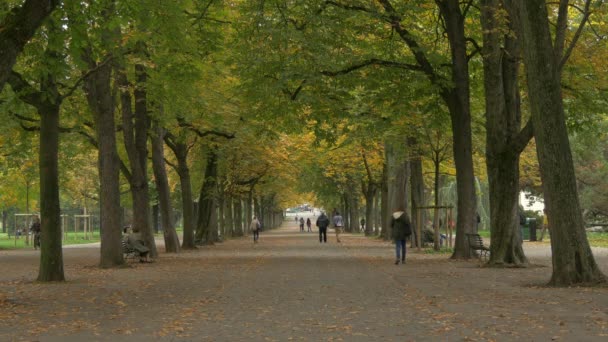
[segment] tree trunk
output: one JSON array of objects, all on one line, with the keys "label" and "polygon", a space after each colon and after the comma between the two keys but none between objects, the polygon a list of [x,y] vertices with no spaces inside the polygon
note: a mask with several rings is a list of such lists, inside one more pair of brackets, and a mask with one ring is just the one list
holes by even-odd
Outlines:
[{"label": "tree trunk", "polygon": [[226,202],[225,193],[222,189],[221,184],[218,188],[218,227],[221,235],[224,240],[230,237],[228,230],[226,227],[226,221],[225,217],[226,213]]},{"label": "tree trunk", "polygon": [[165,164],[164,153],[164,129],[157,124],[155,126],[155,131],[152,135],[152,162],[158,195],[161,213],[161,219],[165,244],[165,251],[168,253],[178,253],[180,249],[179,239],[173,223],[172,217],[173,213],[170,196],[170,191]]},{"label": "tree trunk", "polygon": [[[62,250],[62,239],[59,198],[59,171],[58,167],[59,137],[59,102],[49,108],[41,115],[40,129],[40,193],[41,225],[41,254],[38,281],[65,281]],[[52,87],[56,90],[54,83]]]},{"label": "tree trunk", "polygon": [[121,246],[122,230],[120,219],[121,215],[119,181],[119,158],[117,153],[114,112],[114,103],[111,88],[111,79],[112,65],[107,63],[103,65],[89,64],[90,69],[96,68],[96,72],[85,79],[85,91],[87,95],[87,100],[95,121],[98,150],[100,186],[100,222],[101,230],[100,267],[105,268],[114,267],[124,264],[123,254]]},{"label": "tree trunk", "polygon": [[557,286],[606,282],[606,278],[598,268],[587,239],[579,203],[575,176],[565,119],[561,90],[559,64],[562,60],[556,60],[553,49],[546,5],[545,0],[528,0],[522,2],[520,9],[523,38],[523,48],[531,111],[541,176],[551,235],[553,271],[550,284]]},{"label": "tree trunk", "polygon": [[246,206],[245,215],[246,215],[245,226],[246,229],[248,234],[250,233],[250,229],[249,228],[251,224],[253,217],[252,207],[253,205],[253,189],[252,187],[248,193],[248,197],[246,202]]},{"label": "tree trunk", "polygon": [[376,185],[372,183],[368,183],[367,188],[365,194],[366,205],[365,210],[365,236],[372,236],[374,229],[374,207],[376,194],[377,190]]},{"label": "tree trunk", "polygon": [[207,158],[207,163],[203,185],[202,184],[199,198],[197,226],[196,231],[195,242],[199,244],[214,244],[214,240],[213,229],[217,230],[216,223],[217,223],[216,214],[217,167],[217,154],[213,151],[209,151]]},{"label": "tree trunk", "polygon": [[26,0],[21,7],[12,9],[0,23],[0,54],[0,93],[9,76],[18,56],[49,14],[56,8],[60,1],[58,0]]},{"label": "tree trunk", "polygon": [[422,209],[416,209],[423,206],[424,206],[424,181],[421,156],[418,148],[418,144],[415,139],[411,139],[407,142],[413,155],[410,158],[410,164],[411,176],[410,180],[411,184],[411,219],[412,233],[413,233],[411,241],[412,246],[416,246],[417,239],[416,238],[416,228],[419,224],[418,219],[418,211],[420,211],[420,220],[424,223],[424,218]]},{"label": "tree trunk", "polygon": [[350,232],[357,233],[359,232],[359,203],[358,198],[359,194],[355,191],[353,185],[353,192],[350,193],[349,198],[349,206],[350,228]]},{"label": "tree trunk", "polygon": [[235,197],[234,200],[233,204],[234,210],[234,218],[235,236],[236,236],[240,237],[244,235],[243,229],[242,218],[242,203],[239,197]]},{"label": "tree trunk", "polygon": [[7,233],[7,228],[8,216],[8,212],[5,210],[3,210],[2,213],[2,233]]},{"label": "tree trunk", "polygon": [[474,232],[476,225],[476,201],[475,182],[472,155],[472,143],[469,78],[467,48],[467,38],[464,31],[464,17],[458,1],[452,0],[437,1],[446,25],[448,38],[450,43],[452,76],[453,88],[442,88],[441,95],[449,110],[453,135],[453,154],[457,173],[458,217],[456,228],[456,238],[452,259],[467,258],[471,255],[466,237],[466,233]]},{"label": "tree trunk", "polygon": [[234,218],[233,201],[232,197],[228,196],[226,197],[225,198],[225,216],[226,214],[225,223],[227,228],[226,228],[228,232],[228,236],[231,237],[237,236],[235,227]]},{"label": "tree trunk", "polygon": [[388,188],[389,184],[388,179],[388,162],[386,158],[383,166],[382,183],[381,187],[382,191],[381,198],[381,208],[380,212],[381,220],[381,228],[380,235],[384,240],[388,240],[390,237],[389,227],[390,217],[391,213],[388,205],[389,199],[389,193]]},{"label": "tree trunk", "polygon": [[503,9],[500,0],[483,0],[481,20],[484,34],[483,60],[484,64],[484,82],[486,106],[486,161],[489,186],[491,235],[492,239],[489,265],[501,267],[508,265],[521,267],[528,264],[521,242],[520,230],[518,225],[519,179],[519,157],[521,150],[512,145],[520,133],[521,119],[519,87],[518,83],[520,47],[518,28],[518,14],[506,2],[504,7],[509,15],[508,31],[505,35],[500,13]]},{"label": "tree trunk", "polygon": [[186,144],[182,142],[171,142],[165,135],[165,140],[167,144],[173,151],[177,160],[177,172],[180,179],[180,183],[183,218],[183,234],[182,249],[195,249],[194,237],[195,215],[190,173],[187,161],[188,153],[188,148]]}]

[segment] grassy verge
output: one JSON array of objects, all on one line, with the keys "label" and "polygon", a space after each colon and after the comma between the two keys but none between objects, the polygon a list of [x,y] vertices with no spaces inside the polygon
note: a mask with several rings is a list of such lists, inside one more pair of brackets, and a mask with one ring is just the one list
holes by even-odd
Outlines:
[{"label": "grassy verge", "polygon": [[[589,243],[592,247],[601,247],[608,248],[608,233],[588,232],[587,236]],[[479,230],[479,235],[485,238],[490,238],[490,230]],[[546,234],[542,242],[550,243],[550,237]],[[540,234],[540,230],[537,230],[537,234]]]},{"label": "grassy verge", "polygon": [[[0,249],[27,249],[29,248],[33,249],[33,239],[31,235],[30,238],[29,245],[26,244],[26,240],[24,236],[19,237],[15,241],[15,236],[13,235],[9,237],[6,233],[0,233]],[[63,245],[87,244],[90,243],[99,242],[100,240],[99,232],[95,232],[92,236],[89,233],[89,239],[84,239],[84,233],[77,233],[69,232],[66,237],[63,241]]]}]

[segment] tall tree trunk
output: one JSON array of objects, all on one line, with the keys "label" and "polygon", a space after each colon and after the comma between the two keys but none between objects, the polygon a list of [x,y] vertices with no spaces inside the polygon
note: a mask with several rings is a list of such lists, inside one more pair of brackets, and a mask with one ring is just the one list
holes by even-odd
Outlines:
[{"label": "tall tree trunk", "polygon": [[358,193],[353,188],[353,192],[350,193],[349,202],[350,232],[357,233],[359,232],[359,208]]},{"label": "tall tree trunk", "polygon": [[165,137],[165,141],[175,154],[177,161],[177,172],[180,179],[180,183],[183,218],[183,234],[182,249],[195,249],[194,237],[195,217],[194,205],[189,167],[187,161],[189,149],[185,143],[181,142],[176,142],[166,135]]},{"label": "tall tree trunk", "polygon": [[228,236],[230,237],[239,236],[236,233],[234,217],[235,217],[233,207],[233,201],[232,197],[228,196],[226,197],[225,198],[225,207],[226,205],[225,212],[226,217],[225,220],[226,228],[228,232]]},{"label": "tall tree trunk", "polygon": [[222,189],[221,185],[218,188],[218,227],[221,235],[224,240],[230,236],[226,227],[226,217],[225,219],[226,211],[226,202],[225,193]]},{"label": "tall tree trunk", "polygon": [[476,199],[475,182],[472,157],[472,143],[469,78],[467,48],[467,38],[464,31],[464,16],[461,10],[459,1],[454,0],[443,0],[438,2],[441,12],[446,24],[448,38],[450,43],[452,76],[453,88],[445,88],[440,92],[449,110],[451,119],[453,138],[453,154],[457,173],[458,217],[456,228],[456,237],[452,259],[469,258],[471,254],[466,237],[466,233],[474,232],[476,225]]},{"label": "tall tree trunk", "polygon": [[246,215],[245,226],[246,229],[248,234],[250,233],[250,229],[249,228],[251,224],[253,217],[252,207],[253,205],[253,186],[248,193],[248,198],[247,196],[245,215]]},{"label": "tall tree trunk", "polygon": [[239,237],[244,235],[243,229],[242,218],[242,204],[241,200],[238,196],[234,198],[233,206],[234,208],[234,218],[235,236]]},{"label": "tall tree trunk", "polygon": [[207,163],[203,185],[202,184],[199,198],[197,226],[195,240],[199,244],[213,244],[215,241],[213,230],[217,230],[216,198],[217,184],[217,154],[213,151],[209,151],[207,158]]},{"label": "tall tree trunk", "polygon": [[141,65],[135,65],[137,83],[133,92],[135,100],[135,113],[132,109],[131,86],[128,81],[125,70],[118,71],[117,82],[120,86],[122,119],[124,143],[130,166],[130,173],[124,166],[122,170],[125,177],[129,181],[133,204],[133,219],[132,226],[134,231],[140,232],[143,240],[150,249],[150,257],[157,257],[158,253],[156,247],[153,230],[149,222],[150,212],[149,189],[147,175],[147,136],[149,125],[149,120],[147,110],[145,87],[146,79],[145,71]]},{"label": "tall tree trunk", "polygon": [[[117,151],[114,112],[115,108],[111,88],[112,65],[110,63],[100,64],[96,63],[90,55],[85,57],[89,64],[89,68],[97,71],[85,79],[84,86],[88,103],[94,117],[98,150],[100,186],[100,222],[101,230],[100,267],[105,268],[115,267],[124,264],[121,242],[122,235],[119,181],[119,159]],[[110,32],[106,32],[103,38],[106,44],[111,44]],[[110,10],[105,10],[104,15],[108,18]]]},{"label": "tall tree trunk", "polygon": [[365,236],[370,236],[373,234],[374,224],[374,207],[376,194],[377,190],[376,185],[372,183],[368,183],[366,188],[365,195],[366,204],[365,211]]},{"label": "tall tree trunk", "polygon": [[[379,236],[382,219],[381,210],[381,205],[380,200],[382,192],[380,188],[380,190],[376,192],[374,199],[374,207],[373,211],[374,211],[373,215],[374,219],[373,218],[374,232],[374,236]],[[382,183],[380,186],[381,187]]]},{"label": "tall tree trunk", "polygon": [[559,61],[555,56],[552,43],[546,4],[545,0],[529,0],[521,2],[520,12],[522,25],[524,57],[532,118],[545,200],[551,233],[551,240],[553,271],[550,284],[557,286],[566,286],[578,284],[606,282],[606,278],[598,268],[587,239],[579,203],[576,181],[566,125],[561,90],[561,77],[560,72],[561,54],[557,54]]},{"label": "tall tree trunk", "polygon": [[412,153],[410,159],[411,179],[410,177],[411,187],[411,220],[413,236],[411,240],[412,246],[416,246],[417,239],[416,238],[416,232],[415,228],[419,224],[418,220],[419,216],[418,212],[420,211],[420,223],[424,223],[424,211],[421,209],[416,209],[424,206],[424,180],[421,157],[417,141],[413,139],[408,140],[408,144]]},{"label": "tall tree trunk", "polygon": [[389,223],[391,213],[388,205],[389,199],[389,193],[388,188],[389,184],[388,179],[388,162],[386,158],[383,167],[382,182],[381,187],[382,191],[381,196],[381,208],[380,212],[381,220],[381,228],[380,235],[383,239],[387,240],[390,238]]},{"label": "tall tree trunk", "polygon": [[0,23],[0,63],[0,92],[1,92],[16,61],[17,57],[22,51],[24,47],[33,36],[39,27],[60,2],[59,0],[26,0],[21,7],[14,8],[4,17]]},{"label": "tall tree trunk", "polygon": [[[60,216],[58,155],[59,149],[59,102],[50,107],[41,115],[40,136],[40,192],[41,224],[41,254],[38,281],[65,281],[62,250],[62,237]],[[50,80],[46,80],[53,83],[51,87],[56,91],[56,85]]]},{"label": "tall tree trunk", "polygon": [[8,214],[9,213],[5,210],[3,210],[2,213],[2,233],[7,233]]},{"label": "tall tree trunk", "polygon": [[155,131],[152,135],[152,163],[158,194],[161,213],[161,219],[165,244],[165,251],[168,253],[178,253],[180,249],[179,239],[173,223],[173,210],[171,204],[170,191],[165,164],[164,153],[164,130],[157,122],[155,125]]},{"label": "tall tree trunk", "polygon": [[483,0],[481,20],[484,34],[483,60],[484,64],[484,82],[486,106],[486,156],[489,187],[491,234],[492,239],[489,265],[502,267],[506,265],[525,266],[528,262],[523,250],[518,222],[519,182],[519,156],[523,148],[531,136],[531,129],[520,132],[521,118],[519,87],[518,83],[520,47],[518,27],[518,13],[506,1],[504,7],[509,15],[508,31],[505,35],[500,13],[503,9],[501,0]]}]

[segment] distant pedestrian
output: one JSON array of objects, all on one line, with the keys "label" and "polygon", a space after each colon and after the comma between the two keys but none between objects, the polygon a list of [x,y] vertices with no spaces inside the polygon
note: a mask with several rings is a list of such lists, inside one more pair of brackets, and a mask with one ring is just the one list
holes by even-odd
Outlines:
[{"label": "distant pedestrian", "polygon": [[311,224],[312,226],[310,218],[307,218],[306,224],[307,228],[307,229],[308,232],[312,232]]},{"label": "distant pedestrian", "polygon": [[343,219],[339,212],[336,211],[336,213],[334,217],[333,216],[333,221],[335,230],[336,238],[337,242],[339,243],[341,242],[340,237],[340,233],[342,232],[343,226]]},{"label": "distant pedestrian", "polygon": [[300,231],[303,232],[304,232],[304,220],[301,216],[300,221]]},{"label": "distant pedestrian", "polygon": [[254,243],[257,243],[259,238],[259,232],[261,228],[261,224],[255,215],[252,220],[252,221],[250,225],[250,229],[253,233],[253,239]]},{"label": "distant pedestrian", "polygon": [[411,224],[409,219],[407,215],[401,207],[394,212],[392,216],[390,225],[392,229],[392,237],[395,243],[396,258],[395,265],[399,265],[400,260],[402,264],[405,264],[406,254],[406,240],[411,234]]},{"label": "distant pedestrian", "polygon": [[361,231],[365,231],[365,226],[366,222],[365,218],[361,218],[360,223],[361,227]]},{"label": "distant pedestrian", "polygon": [[298,222],[298,215],[296,215],[295,218],[295,222]]},{"label": "distant pedestrian", "polygon": [[319,231],[319,237],[320,243],[326,243],[327,241],[327,227],[328,227],[330,223],[329,219],[325,214],[323,211],[318,218],[316,222],[316,226],[318,227]]}]

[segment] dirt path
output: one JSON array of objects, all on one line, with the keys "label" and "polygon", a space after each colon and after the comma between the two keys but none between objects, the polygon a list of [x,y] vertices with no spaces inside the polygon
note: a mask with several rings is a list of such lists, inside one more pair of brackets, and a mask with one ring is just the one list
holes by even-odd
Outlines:
[{"label": "dirt path", "polygon": [[[262,233],[260,243],[255,245],[246,237],[174,256],[163,255],[155,264],[133,264],[128,268],[116,270],[101,270],[95,267],[99,250],[92,248],[72,248],[64,250],[67,283],[47,285],[33,283],[37,270],[37,253],[33,251],[0,251],[0,340],[49,341],[137,341],[141,340],[226,341],[335,341],[462,341],[511,340],[534,341],[606,341],[608,337],[608,289],[556,289],[540,287],[550,277],[550,267],[512,270],[479,269],[475,262],[454,262],[446,260],[446,256],[409,252],[407,265],[393,265],[392,247],[387,243],[356,236],[345,235],[342,244],[337,244],[332,234],[327,244],[319,244],[316,233],[300,233],[291,221],[283,229]],[[534,263],[550,265],[546,244],[527,244],[527,252]],[[595,251],[602,270],[608,274],[608,254],[604,248]]]}]

